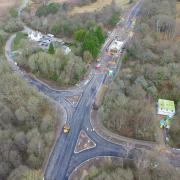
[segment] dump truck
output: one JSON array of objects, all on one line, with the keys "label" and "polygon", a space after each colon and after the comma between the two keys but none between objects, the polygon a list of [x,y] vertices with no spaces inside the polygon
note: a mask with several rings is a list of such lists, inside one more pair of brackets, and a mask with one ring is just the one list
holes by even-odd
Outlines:
[{"label": "dump truck", "polygon": [[69,132],[70,128],[69,122],[68,124],[67,121],[64,125],[63,130],[64,134],[67,134]]},{"label": "dump truck", "polygon": [[105,93],[107,92],[108,86],[104,84],[99,88],[99,89],[96,95],[95,100],[93,104],[93,108],[94,110],[98,110],[102,103],[104,98]]}]

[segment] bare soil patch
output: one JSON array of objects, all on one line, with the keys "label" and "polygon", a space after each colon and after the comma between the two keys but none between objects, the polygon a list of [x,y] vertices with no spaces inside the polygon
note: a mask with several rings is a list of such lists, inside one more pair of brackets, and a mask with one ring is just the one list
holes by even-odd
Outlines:
[{"label": "bare soil patch", "polygon": [[[77,7],[73,8],[73,9],[70,13],[70,15],[73,15],[79,13],[91,12],[98,11],[105,7],[106,6],[111,4],[112,2],[112,0],[97,0],[97,2],[89,4],[90,5],[80,6],[82,7]],[[115,0],[115,1],[119,7],[120,6],[121,8],[125,8],[128,4],[128,0]]]},{"label": "bare soil patch", "polygon": [[4,20],[8,15],[9,13],[9,9],[12,8],[12,7],[17,5],[19,1],[17,0],[0,0],[0,20]]}]

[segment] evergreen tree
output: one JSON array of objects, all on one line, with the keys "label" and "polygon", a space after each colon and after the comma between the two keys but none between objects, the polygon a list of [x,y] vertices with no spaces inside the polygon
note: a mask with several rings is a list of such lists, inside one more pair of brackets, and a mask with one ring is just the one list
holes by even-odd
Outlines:
[{"label": "evergreen tree", "polygon": [[48,53],[50,54],[54,54],[55,52],[55,51],[54,47],[52,43],[50,43],[49,46]]},{"label": "evergreen tree", "polygon": [[104,43],[105,39],[105,37],[102,29],[99,25],[95,30],[95,35],[96,35],[98,39],[100,44]]},{"label": "evergreen tree", "polygon": [[75,30],[74,37],[77,41],[82,42],[84,39],[86,34],[86,30],[84,29],[80,29],[76,31]]},{"label": "evergreen tree", "polygon": [[99,52],[100,46],[99,40],[98,39],[96,35],[95,37],[95,33],[92,31],[91,31],[87,33],[86,34],[82,47],[84,52],[86,50],[88,51],[92,54],[93,58],[96,58]]}]

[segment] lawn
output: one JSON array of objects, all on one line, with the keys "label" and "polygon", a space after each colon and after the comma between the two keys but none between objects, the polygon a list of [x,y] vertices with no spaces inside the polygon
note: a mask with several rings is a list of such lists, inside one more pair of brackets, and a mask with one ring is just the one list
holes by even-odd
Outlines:
[{"label": "lawn", "polygon": [[25,39],[26,37],[26,35],[25,34],[21,32],[18,32],[17,31],[16,36],[13,43],[13,51],[16,51],[18,48],[19,42],[20,44],[21,39]]}]

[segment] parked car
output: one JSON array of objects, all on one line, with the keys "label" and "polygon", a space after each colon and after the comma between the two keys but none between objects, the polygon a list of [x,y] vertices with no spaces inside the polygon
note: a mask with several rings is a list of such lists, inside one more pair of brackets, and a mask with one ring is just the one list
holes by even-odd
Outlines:
[{"label": "parked car", "polygon": [[96,69],[100,69],[101,68],[101,64],[98,63],[96,66]]},{"label": "parked car", "polygon": [[47,43],[40,43],[40,46],[48,47],[49,44]]},{"label": "parked car", "polygon": [[47,34],[48,37],[53,38],[55,36],[52,34]]}]

